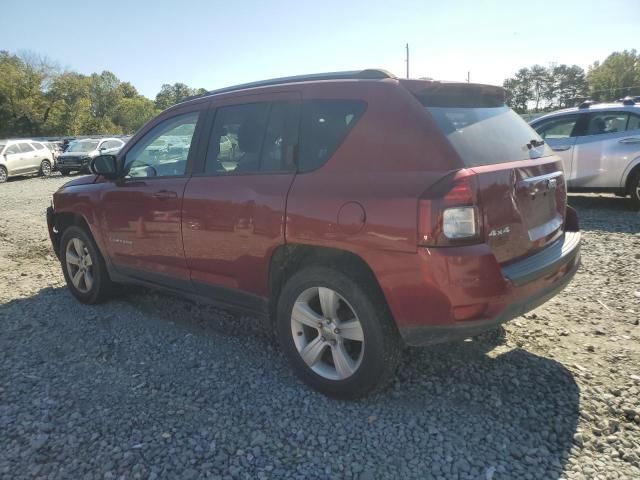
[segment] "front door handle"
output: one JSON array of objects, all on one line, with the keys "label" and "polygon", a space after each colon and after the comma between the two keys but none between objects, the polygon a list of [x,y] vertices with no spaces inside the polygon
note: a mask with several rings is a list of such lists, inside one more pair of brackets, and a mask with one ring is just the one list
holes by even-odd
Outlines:
[{"label": "front door handle", "polygon": [[640,143],[640,138],[636,137],[628,137],[630,138],[626,138],[619,140],[619,143],[626,144],[633,144]]},{"label": "front door handle", "polygon": [[563,146],[559,146],[551,147],[553,151],[565,151],[570,149],[572,147],[569,145],[561,145]]},{"label": "front door handle", "polygon": [[164,190],[160,190],[151,196],[155,199],[161,200],[176,199],[177,197],[177,193],[173,191]]}]

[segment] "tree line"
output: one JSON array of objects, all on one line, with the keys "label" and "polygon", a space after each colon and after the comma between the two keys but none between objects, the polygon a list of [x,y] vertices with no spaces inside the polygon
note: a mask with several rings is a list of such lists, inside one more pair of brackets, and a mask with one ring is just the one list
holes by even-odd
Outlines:
[{"label": "tree line", "polygon": [[193,89],[182,83],[164,84],[154,101],[142,96],[131,83],[122,81],[110,71],[85,75],[76,72],[63,70],[47,58],[28,53],[17,55],[0,50],[0,138],[14,137],[65,136],[110,134],[131,134],[160,112],[190,96],[204,93],[206,89]]},{"label": "tree line", "polygon": [[[87,75],[61,69],[49,59],[29,53],[18,55],[0,50],[0,138],[12,137],[62,136],[109,134],[131,134],[161,111],[191,96],[204,93],[205,89],[194,89],[182,83],[164,84],[153,101],[139,93],[131,83],[122,81],[109,71]],[[576,65],[551,65],[547,67],[536,65],[521,69],[511,78],[506,79],[503,85],[507,92],[507,104],[520,113],[545,111],[576,105],[588,97],[598,101],[609,101],[630,95],[640,95],[640,55],[634,50],[612,53],[602,63],[594,62],[587,71]]]},{"label": "tree line", "polygon": [[505,80],[503,86],[507,92],[507,104],[519,113],[547,111],[574,106],[587,99],[598,101],[612,101],[629,96],[640,96],[640,55],[634,50],[620,52],[614,52],[601,63],[597,61],[588,67],[587,73],[578,65],[553,64],[548,67],[536,65],[518,70],[514,76]]}]

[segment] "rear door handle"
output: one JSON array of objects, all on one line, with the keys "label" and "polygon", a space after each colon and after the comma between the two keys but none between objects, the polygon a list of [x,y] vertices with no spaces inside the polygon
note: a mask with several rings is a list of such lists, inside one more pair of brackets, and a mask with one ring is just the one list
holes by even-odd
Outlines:
[{"label": "rear door handle", "polygon": [[164,190],[160,190],[152,195],[153,199],[164,200],[173,199],[177,198],[177,193],[173,191]]},{"label": "rear door handle", "polygon": [[570,149],[572,147],[569,145],[561,145],[563,146],[559,146],[551,147],[553,151],[565,151]]},{"label": "rear door handle", "polygon": [[628,137],[630,138],[626,138],[619,140],[619,143],[626,144],[633,144],[640,143],[640,138],[636,137]]}]

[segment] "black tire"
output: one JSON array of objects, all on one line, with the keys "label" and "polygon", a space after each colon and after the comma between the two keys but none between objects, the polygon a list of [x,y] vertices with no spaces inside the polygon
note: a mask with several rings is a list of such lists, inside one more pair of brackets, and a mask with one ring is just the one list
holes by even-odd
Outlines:
[{"label": "black tire", "polygon": [[[104,259],[98,249],[90,234],[83,228],[76,226],[71,226],[63,231],[60,243],[60,256],[63,273],[67,284],[71,292],[81,303],[90,304],[102,303],[110,298],[113,290],[113,285],[107,271]],[[67,261],[67,257],[69,250],[67,246],[76,239],[81,241],[91,259],[91,274],[92,280],[90,288],[85,291],[87,284],[76,286],[71,277],[70,267]]]},{"label": "black tire", "polygon": [[[392,377],[397,366],[401,350],[399,336],[387,307],[378,290],[365,275],[359,275],[355,279],[333,268],[315,266],[305,268],[292,276],[285,284],[278,301],[276,324],[276,335],[297,376],[310,387],[328,396],[341,399],[351,400],[363,397],[374,390],[383,388]],[[292,329],[292,315],[294,304],[302,293],[316,287],[328,288],[339,294],[353,311],[360,322],[364,339],[361,359],[359,365],[352,375],[342,379],[330,379],[315,372],[302,358],[295,341]],[[332,358],[334,346],[327,353]]]},{"label": "black tire", "polygon": [[67,176],[71,173],[70,172],[69,170],[59,169],[58,169],[62,176]]},{"label": "black tire", "polygon": [[8,173],[7,169],[3,166],[0,166],[0,183],[4,183],[7,181],[8,177]]},{"label": "black tire", "polygon": [[48,160],[43,160],[41,163],[39,174],[44,177],[47,177],[51,175],[52,169],[51,162]]},{"label": "black tire", "polygon": [[634,210],[640,210],[640,171],[637,171],[631,181],[629,191],[631,198],[631,205]]}]

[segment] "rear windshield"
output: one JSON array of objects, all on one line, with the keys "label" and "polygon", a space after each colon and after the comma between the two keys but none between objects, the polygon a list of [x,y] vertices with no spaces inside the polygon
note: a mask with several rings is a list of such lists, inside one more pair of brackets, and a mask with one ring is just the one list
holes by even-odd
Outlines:
[{"label": "rear windshield", "polygon": [[503,103],[501,98],[484,95],[475,98],[467,96],[462,99],[442,94],[437,95],[416,95],[435,120],[463,161],[469,167],[483,165],[503,163],[543,157],[551,154],[551,150],[545,145],[536,147],[531,145],[532,141],[541,142],[539,135],[517,114]]}]

